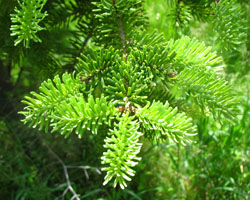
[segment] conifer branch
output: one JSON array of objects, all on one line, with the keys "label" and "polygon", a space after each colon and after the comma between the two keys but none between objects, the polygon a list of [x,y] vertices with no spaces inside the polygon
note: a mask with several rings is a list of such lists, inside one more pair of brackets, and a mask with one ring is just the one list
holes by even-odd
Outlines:
[{"label": "conifer branch", "polygon": [[152,137],[152,132],[155,132],[155,139],[160,139],[164,138],[172,142],[179,142],[183,144],[190,142],[188,136],[192,136],[196,135],[196,129],[191,122],[191,118],[188,118],[185,113],[178,113],[177,108],[172,108],[167,101],[165,104],[159,102],[154,102],[150,105],[147,105],[137,111],[136,115],[139,119],[143,127],[146,131],[150,132],[146,134],[150,137]]},{"label": "conifer branch", "polygon": [[35,34],[39,31],[43,30],[45,29],[38,24],[47,16],[47,12],[42,13],[42,10],[47,1],[48,0],[32,0],[34,1],[26,0],[22,1],[22,3],[18,0],[18,3],[21,8],[20,10],[16,8],[15,9],[16,14],[11,14],[11,20],[13,24],[10,29],[12,31],[11,36],[18,36],[18,37],[15,41],[15,46],[19,44],[19,43],[23,41],[25,47],[29,47],[30,40],[34,40],[36,42],[41,42],[41,39]]},{"label": "conifer branch", "polygon": [[103,185],[105,185],[114,177],[114,181],[113,185],[115,188],[118,183],[123,190],[127,186],[126,181],[131,181],[130,176],[135,176],[135,171],[131,168],[137,165],[141,158],[137,156],[139,154],[142,144],[143,143],[139,143],[139,139],[143,134],[138,131],[139,126],[137,122],[133,121],[134,117],[130,117],[128,113],[124,113],[122,116],[117,118],[120,123],[115,123],[115,127],[114,130],[111,130],[108,137],[105,139],[105,143],[104,148],[109,149],[103,153],[102,160],[102,164],[107,165],[102,170],[107,172]]},{"label": "conifer branch", "polygon": [[[158,142],[164,140],[185,144],[192,141],[188,137],[196,134],[196,128],[187,112],[180,112],[178,104],[196,103],[205,112],[210,111],[219,118],[221,114],[229,118],[235,115],[235,107],[237,103],[229,85],[216,70],[223,66],[222,58],[203,43],[185,36],[177,40],[172,39],[168,41],[161,35],[155,32],[150,34],[143,30],[147,23],[142,4],[142,0],[104,0],[90,3],[96,7],[92,10],[96,19],[93,33],[84,33],[85,41],[75,44],[81,55],[73,62],[76,72],[72,74],[64,73],[62,77],[56,76],[53,80],[49,80],[42,83],[39,92],[31,92],[32,97],[26,97],[23,103],[27,105],[22,113],[25,117],[24,122],[35,128],[42,130],[61,133],[67,137],[73,133],[77,134],[80,139],[88,132],[104,138],[104,146],[105,150],[101,159],[104,166],[102,170],[107,172],[104,181],[104,185],[113,179],[113,186],[119,185],[123,189],[135,174],[133,167],[139,163],[140,159],[139,154],[142,145],[139,141],[142,136]],[[176,23],[189,23],[190,15],[195,15],[192,10],[194,4],[190,1],[180,1],[174,0],[175,6],[179,9],[176,18]],[[87,47],[87,43],[91,36],[95,44],[94,49]],[[66,166],[63,161],[59,161],[66,170],[76,166]],[[87,167],[80,167],[85,173],[88,178]],[[85,21],[81,27],[88,27],[89,21]],[[65,190],[64,196],[69,189],[72,193],[70,186]],[[200,3],[198,7],[203,8],[199,12],[205,8]],[[79,198],[75,192],[73,198]],[[67,171],[65,171],[66,180],[68,178]],[[70,8],[75,9],[73,3]]]},{"label": "conifer branch", "polygon": [[233,0],[220,0],[218,3],[214,4],[215,15],[213,21],[212,20],[214,31],[216,34],[217,41],[221,48],[219,49],[223,52],[228,52],[237,51],[238,47],[242,44],[243,44],[246,39],[247,33],[246,23],[247,23],[245,18],[244,17],[244,12],[242,12],[241,5],[237,1]]},{"label": "conifer branch", "polygon": [[120,35],[123,49],[125,54],[126,54],[126,38],[123,26],[121,19],[119,15],[119,12],[116,6],[116,0],[112,0],[115,11],[115,12],[117,16],[116,15],[117,22],[119,26]]},{"label": "conifer branch", "polygon": [[78,54],[75,58],[73,63],[72,65],[74,68],[77,63],[78,59],[83,52],[85,47],[86,47],[86,46],[88,42],[92,36],[92,35],[91,31],[89,34],[85,39],[82,45],[81,46],[81,47]]}]

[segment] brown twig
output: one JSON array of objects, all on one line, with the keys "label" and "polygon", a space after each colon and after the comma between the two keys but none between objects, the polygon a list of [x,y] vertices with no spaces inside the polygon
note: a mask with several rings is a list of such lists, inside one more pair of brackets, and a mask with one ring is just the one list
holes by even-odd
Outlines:
[{"label": "brown twig", "polygon": [[71,166],[70,165],[66,166],[67,169],[72,168],[74,168],[83,169],[84,171],[85,176],[88,181],[89,177],[89,176],[87,172],[87,169],[94,169],[96,172],[97,173],[100,175],[102,174],[99,168],[88,166]]},{"label": "brown twig", "polygon": [[77,166],[65,165],[65,164],[61,158],[51,149],[45,141],[43,141],[43,144],[47,149],[50,154],[63,166],[64,174],[66,181],[67,186],[62,195],[62,198],[63,200],[65,196],[68,191],[69,191],[74,195],[71,198],[71,200],[80,200],[79,196],[80,195],[76,193],[72,186],[70,182],[69,174],[68,173],[68,169],[73,168],[83,169],[87,180],[88,178],[89,180],[89,176],[87,172],[88,169],[93,169],[97,172],[95,173],[101,174],[101,170],[100,172],[99,168],[88,166]]},{"label": "brown twig", "polygon": [[73,196],[71,199],[72,200],[77,199],[75,200],[80,200],[79,195],[76,193],[71,184],[70,181],[67,168],[66,166],[59,156],[53,151],[52,150],[47,144],[48,143],[43,142],[43,144],[47,149],[50,154],[63,166],[64,173],[67,185],[67,187],[64,191],[62,195],[62,199],[64,199],[64,197],[68,191],[69,189],[72,192]]}]

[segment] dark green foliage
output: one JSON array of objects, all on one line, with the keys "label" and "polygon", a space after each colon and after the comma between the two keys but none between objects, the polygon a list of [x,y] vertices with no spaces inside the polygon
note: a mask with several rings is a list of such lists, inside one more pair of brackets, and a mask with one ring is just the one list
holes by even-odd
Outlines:
[{"label": "dark green foliage", "polygon": [[102,0],[99,2],[92,2],[97,7],[93,11],[95,12],[95,16],[98,20],[96,42],[99,44],[103,44],[109,46],[113,46],[117,48],[123,48],[124,51],[126,51],[127,41],[130,41],[134,31],[132,30],[137,30],[142,29],[146,22],[145,19],[145,12],[142,6],[142,0],[125,1],[121,0]]}]

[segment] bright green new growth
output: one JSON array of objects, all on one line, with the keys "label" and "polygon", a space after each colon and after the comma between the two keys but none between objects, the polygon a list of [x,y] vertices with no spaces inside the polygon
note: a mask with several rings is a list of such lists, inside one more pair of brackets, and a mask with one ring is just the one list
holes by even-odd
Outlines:
[{"label": "bright green new growth", "polygon": [[143,143],[139,143],[139,139],[143,134],[138,131],[139,127],[139,123],[133,119],[135,118],[128,115],[124,113],[122,116],[117,118],[118,122],[113,125],[116,127],[107,134],[111,137],[107,137],[104,141],[105,143],[104,147],[109,150],[106,151],[108,152],[104,152],[102,158],[102,164],[108,164],[108,167],[103,168],[102,171],[107,171],[107,175],[105,177],[105,181],[103,185],[107,184],[114,176],[114,181],[113,185],[115,188],[118,182],[120,186],[123,190],[127,186],[126,181],[131,181],[131,178],[128,176],[135,176],[135,171],[131,168],[137,165],[141,158],[137,156],[139,154],[142,144]]},{"label": "bright green new growth", "polygon": [[139,140],[144,137],[154,142],[170,141],[185,144],[190,141],[189,137],[197,133],[190,114],[184,111],[189,110],[194,113],[202,111],[206,115],[208,110],[216,117],[222,114],[226,117],[232,118],[236,112],[235,107],[238,102],[234,99],[231,88],[218,72],[217,68],[223,64],[221,58],[199,41],[185,37],[175,40],[166,41],[164,37],[156,33],[148,33],[142,28],[146,20],[141,1],[137,0],[126,1],[122,0],[104,0],[94,3],[97,21],[96,30],[93,40],[99,48],[91,49],[87,48],[80,56],[72,74],[64,73],[61,79],[58,75],[52,80],[44,81],[41,85],[39,93],[31,92],[32,97],[28,97],[22,102],[28,105],[22,113],[25,117],[24,122],[35,128],[47,131],[58,132],[68,137],[73,131],[80,137],[87,137],[89,133],[96,134],[105,132],[104,146],[106,150],[101,158],[104,169],[107,173],[105,177],[104,185],[114,179],[113,186],[119,184],[121,188],[125,188],[127,184],[135,174],[133,167],[139,163],[140,157],[139,153],[142,145]]},{"label": "bright green new growth", "polygon": [[18,3],[21,8],[20,10],[16,8],[15,9],[16,14],[11,14],[11,20],[13,24],[10,29],[12,31],[11,36],[15,36],[19,37],[15,40],[15,46],[22,42],[22,40],[24,45],[27,49],[28,48],[30,43],[30,40],[34,40],[36,42],[41,42],[41,39],[35,34],[38,32],[45,29],[38,24],[47,16],[47,12],[42,13],[41,9],[42,10],[47,0],[22,0],[22,2],[18,1]]},{"label": "bright green new growth", "polygon": [[135,114],[138,116],[139,120],[142,124],[143,129],[147,132],[150,131],[155,133],[155,139],[159,139],[163,138],[168,140],[171,142],[180,142],[185,145],[186,142],[192,142],[185,136],[191,136],[196,134],[196,130],[192,124],[192,119],[187,117],[184,113],[178,113],[177,108],[173,109],[167,101],[164,106],[162,102],[153,102],[151,106],[148,105],[141,109]]}]

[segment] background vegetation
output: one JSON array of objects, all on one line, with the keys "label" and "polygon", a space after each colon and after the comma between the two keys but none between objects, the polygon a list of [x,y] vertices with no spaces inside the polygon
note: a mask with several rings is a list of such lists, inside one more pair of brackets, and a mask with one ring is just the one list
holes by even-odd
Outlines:
[{"label": "background vegetation", "polygon": [[[184,35],[197,38],[215,50],[222,56],[225,63],[225,72],[226,78],[233,86],[242,101],[238,106],[242,114],[232,123],[216,121],[209,116],[203,117],[196,121],[198,128],[198,134],[194,139],[195,143],[184,146],[177,144],[152,144],[146,141],[142,151],[142,161],[136,168],[137,174],[126,190],[115,189],[102,185],[104,175],[100,173],[100,146],[97,145],[98,137],[91,137],[79,140],[76,136],[72,135],[66,141],[62,135],[46,134],[27,127],[20,122],[21,117],[16,113],[24,108],[19,101],[32,90],[36,90],[42,81],[65,71],[71,71],[76,62],[75,58],[80,55],[82,43],[86,41],[86,45],[93,46],[92,40],[86,40],[92,32],[84,32],[86,24],[91,28],[93,16],[89,15],[84,24],[77,24],[71,16],[72,12],[76,13],[87,12],[92,8],[88,1],[75,1],[77,6],[70,5],[70,1],[49,0],[45,5],[48,14],[41,26],[48,28],[50,34],[40,31],[38,35],[42,43],[31,42],[25,45],[32,45],[32,48],[24,48],[21,44],[14,46],[15,37],[11,37],[11,21],[10,16],[18,5],[15,0],[4,1],[0,0],[0,127],[0,199],[60,199],[68,186],[65,177],[65,168],[67,168],[72,188],[80,195],[80,199],[227,199],[250,199],[250,132],[250,66],[249,62],[250,52],[250,39],[248,34],[250,21],[249,17],[250,7],[248,1],[221,1],[221,10],[217,11],[217,21],[209,10],[212,9],[212,3],[207,6],[207,14],[199,15],[192,12],[192,5],[199,5],[199,1],[184,1],[150,0],[145,1],[145,8],[149,21],[149,32],[154,31],[161,33],[168,39],[177,39]],[[72,193],[68,191],[63,198],[68,199],[72,198]],[[56,19],[58,24],[50,24]],[[200,1],[202,3],[211,1]],[[79,168],[73,166],[84,166]],[[225,26],[229,23],[230,27]]]}]

